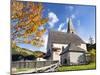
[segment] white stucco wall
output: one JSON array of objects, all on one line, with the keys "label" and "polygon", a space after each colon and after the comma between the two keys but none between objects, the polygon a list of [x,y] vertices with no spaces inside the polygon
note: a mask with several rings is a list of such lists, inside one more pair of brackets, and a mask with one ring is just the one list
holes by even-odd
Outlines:
[{"label": "white stucco wall", "polygon": [[46,59],[40,58],[35,59],[38,61],[46,61]]},{"label": "white stucco wall", "polygon": [[80,64],[79,61],[84,61],[84,58],[79,59],[81,55],[82,57],[83,53],[79,52],[71,52],[69,53],[70,55],[70,63],[79,64]]},{"label": "white stucco wall", "polygon": [[65,44],[58,44],[54,43],[53,46],[53,47],[57,47],[62,48],[63,45],[64,48],[69,45]]},{"label": "white stucco wall", "polygon": [[59,48],[61,49],[57,51],[59,52],[55,52],[54,50],[53,55],[53,60],[59,60],[59,63],[61,61],[60,54],[62,51],[62,47],[66,48],[65,47],[69,45],[63,44],[58,44],[54,43],[53,46],[53,48]]},{"label": "white stucco wall", "polygon": [[59,60],[60,56],[60,52],[53,52],[53,60]]}]

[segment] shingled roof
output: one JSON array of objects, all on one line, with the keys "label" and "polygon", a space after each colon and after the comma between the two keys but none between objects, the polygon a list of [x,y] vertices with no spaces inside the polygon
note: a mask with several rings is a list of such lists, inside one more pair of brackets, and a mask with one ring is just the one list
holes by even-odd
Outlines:
[{"label": "shingled roof", "polygon": [[70,43],[68,47],[68,50],[71,51],[71,50],[74,51],[85,51],[85,50],[79,47],[74,44]]},{"label": "shingled roof", "polygon": [[48,41],[50,41],[52,43],[67,44],[71,43],[75,44],[79,44],[86,43],[77,35],[73,26],[72,19],[70,17],[69,19],[67,27],[68,25],[67,30],[66,32],[52,31],[49,32],[49,36]]},{"label": "shingled roof", "polygon": [[85,43],[79,36],[74,33],[61,32],[57,31],[50,31],[49,33],[49,37],[51,37],[47,39],[52,43],[66,44],[72,43],[75,44],[85,44]]},{"label": "shingled roof", "polygon": [[71,44],[67,44],[69,45],[64,49],[60,55],[61,55],[65,53],[70,51],[79,52],[87,52],[85,50],[79,47],[74,44],[70,43]]}]

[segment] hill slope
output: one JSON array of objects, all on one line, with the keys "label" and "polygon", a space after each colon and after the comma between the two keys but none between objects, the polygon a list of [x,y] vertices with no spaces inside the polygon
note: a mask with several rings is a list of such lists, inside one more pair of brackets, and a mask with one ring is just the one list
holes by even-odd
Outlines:
[{"label": "hill slope", "polygon": [[24,56],[33,55],[36,57],[44,57],[45,53],[40,51],[33,51],[23,48],[21,48],[17,46],[16,47],[11,49],[12,56],[13,55],[19,54]]}]

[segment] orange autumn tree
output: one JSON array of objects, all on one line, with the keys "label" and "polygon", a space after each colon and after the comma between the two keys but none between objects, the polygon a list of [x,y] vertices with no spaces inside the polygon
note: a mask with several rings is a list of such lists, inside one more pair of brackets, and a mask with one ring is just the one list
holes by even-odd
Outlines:
[{"label": "orange autumn tree", "polygon": [[[43,46],[44,41],[42,37],[46,30],[46,28],[44,28],[44,24],[46,24],[48,20],[48,18],[44,18],[42,14],[43,8],[42,4],[41,3],[25,2],[20,1],[12,0],[11,5],[11,33],[12,47],[15,47],[16,45],[16,43],[22,43],[31,44],[35,46],[39,46],[37,47]],[[39,28],[42,27],[42,29]]]}]

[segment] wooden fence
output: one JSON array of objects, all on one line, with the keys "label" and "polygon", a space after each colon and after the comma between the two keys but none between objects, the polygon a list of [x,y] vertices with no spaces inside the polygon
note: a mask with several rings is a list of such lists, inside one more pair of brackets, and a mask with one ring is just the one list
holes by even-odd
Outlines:
[{"label": "wooden fence", "polygon": [[19,61],[15,62],[12,62],[11,64],[12,68],[39,68],[51,65],[52,64],[54,64],[58,62],[59,61]]}]

